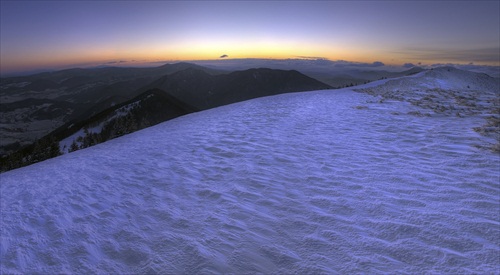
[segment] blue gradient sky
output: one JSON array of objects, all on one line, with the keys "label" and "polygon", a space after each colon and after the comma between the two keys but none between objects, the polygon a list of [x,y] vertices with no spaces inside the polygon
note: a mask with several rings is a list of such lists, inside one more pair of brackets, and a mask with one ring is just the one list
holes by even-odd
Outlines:
[{"label": "blue gradient sky", "polygon": [[469,63],[499,66],[500,38],[500,1],[325,1],[318,2],[250,1],[195,2],[191,1],[80,1],[1,1],[0,18],[0,69],[2,73],[43,68],[57,68],[100,64],[116,61],[152,62],[162,60],[185,60],[216,59],[225,53],[231,58],[294,58],[298,56],[311,56],[331,59],[364,62],[382,61],[387,64],[421,63]]}]

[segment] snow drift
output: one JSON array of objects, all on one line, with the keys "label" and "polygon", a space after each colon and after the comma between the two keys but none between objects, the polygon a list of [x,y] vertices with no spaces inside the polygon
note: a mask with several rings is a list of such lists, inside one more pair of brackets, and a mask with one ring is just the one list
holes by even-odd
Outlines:
[{"label": "snow drift", "polygon": [[480,117],[416,116],[409,114],[422,108],[405,102],[387,100],[380,104],[373,96],[344,89],[282,95],[252,100],[184,116],[102,144],[27,167],[1,174],[1,273],[223,273],[405,273],[496,273],[500,264],[499,155],[476,146],[490,141],[472,130]]}]

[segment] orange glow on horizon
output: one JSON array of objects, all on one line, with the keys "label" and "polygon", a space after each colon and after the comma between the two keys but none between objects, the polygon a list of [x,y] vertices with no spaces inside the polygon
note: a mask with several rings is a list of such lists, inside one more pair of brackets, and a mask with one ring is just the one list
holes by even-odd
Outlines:
[{"label": "orange glow on horizon", "polygon": [[[334,48],[330,45],[309,45],[305,43],[289,42],[278,43],[277,41],[263,41],[245,44],[228,41],[210,42],[205,40],[205,43],[197,42],[187,43],[193,46],[187,47],[185,43],[163,46],[147,46],[124,50],[112,47],[100,49],[96,48],[78,49],[55,52],[43,52],[20,56],[8,56],[2,59],[0,70],[3,73],[41,69],[60,69],[76,67],[89,67],[110,64],[118,65],[117,61],[123,60],[127,66],[142,65],[157,62],[174,62],[204,60],[220,60],[220,56],[226,54],[229,59],[293,59],[302,57],[314,57],[323,58],[334,61],[341,60],[352,62],[371,63],[379,60],[387,65],[400,66],[405,63],[421,63],[426,64],[447,63],[447,60],[431,60],[421,59],[417,60],[409,56],[386,53],[380,53],[362,48],[349,45],[338,45]],[[478,62],[477,65],[486,65],[499,66],[499,62]]]}]

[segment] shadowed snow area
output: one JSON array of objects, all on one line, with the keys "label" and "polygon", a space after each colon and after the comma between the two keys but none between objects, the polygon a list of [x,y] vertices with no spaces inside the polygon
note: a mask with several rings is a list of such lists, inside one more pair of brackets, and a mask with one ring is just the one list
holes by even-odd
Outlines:
[{"label": "shadowed snow area", "polygon": [[417,116],[409,114],[423,109],[407,102],[387,100],[379,104],[374,96],[343,89],[281,95],[243,102],[184,116],[102,144],[27,167],[1,174],[1,273],[148,273],[336,273],[497,273],[500,262],[499,154],[477,147],[492,141],[471,129],[485,122],[483,117]]}]

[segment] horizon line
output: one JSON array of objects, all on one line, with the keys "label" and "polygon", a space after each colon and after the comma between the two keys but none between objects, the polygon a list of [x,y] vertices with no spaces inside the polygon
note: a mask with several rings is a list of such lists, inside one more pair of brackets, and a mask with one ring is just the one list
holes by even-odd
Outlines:
[{"label": "horizon line", "polygon": [[[331,62],[331,65],[342,63],[347,67],[351,66],[363,68],[364,67],[373,69],[382,67],[395,69],[399,68],[403,70],[415,67],[430,68],[446,66],[458,66],[462,67],[467,66],[481,68],[500,69],[500,63],[496,65],[476,64],[472,62],[465,63],[439,63],[427,64],[420,62],[414,64],[409,62],[401,64],[386,64],[380,61],[374,61],[370,63],[357,61],[350,61],[342,59],[333,60],[328,58],[321,57],[299,56],[295,56],[292,58],[263,58],[253,57],[243,58],[239,57],[235,58],[228,57],[209,59],[177,59],[152,61],[144,60],[113,60],[102,62],[94,62],[73,64],[54,67],[44,67],[22,70],[14,70],[6,72],[0,71],[0,78],[18,77],[35,75],[42,73],[55,72],[74,69],[88,69],[111,68],[154,68],[169,64],[186,63],[208,62],[221,63],[232,61],[288,61],[292,60],[303,61],[308,61]],[[241,67],[246,64],[240,64]]]}]

